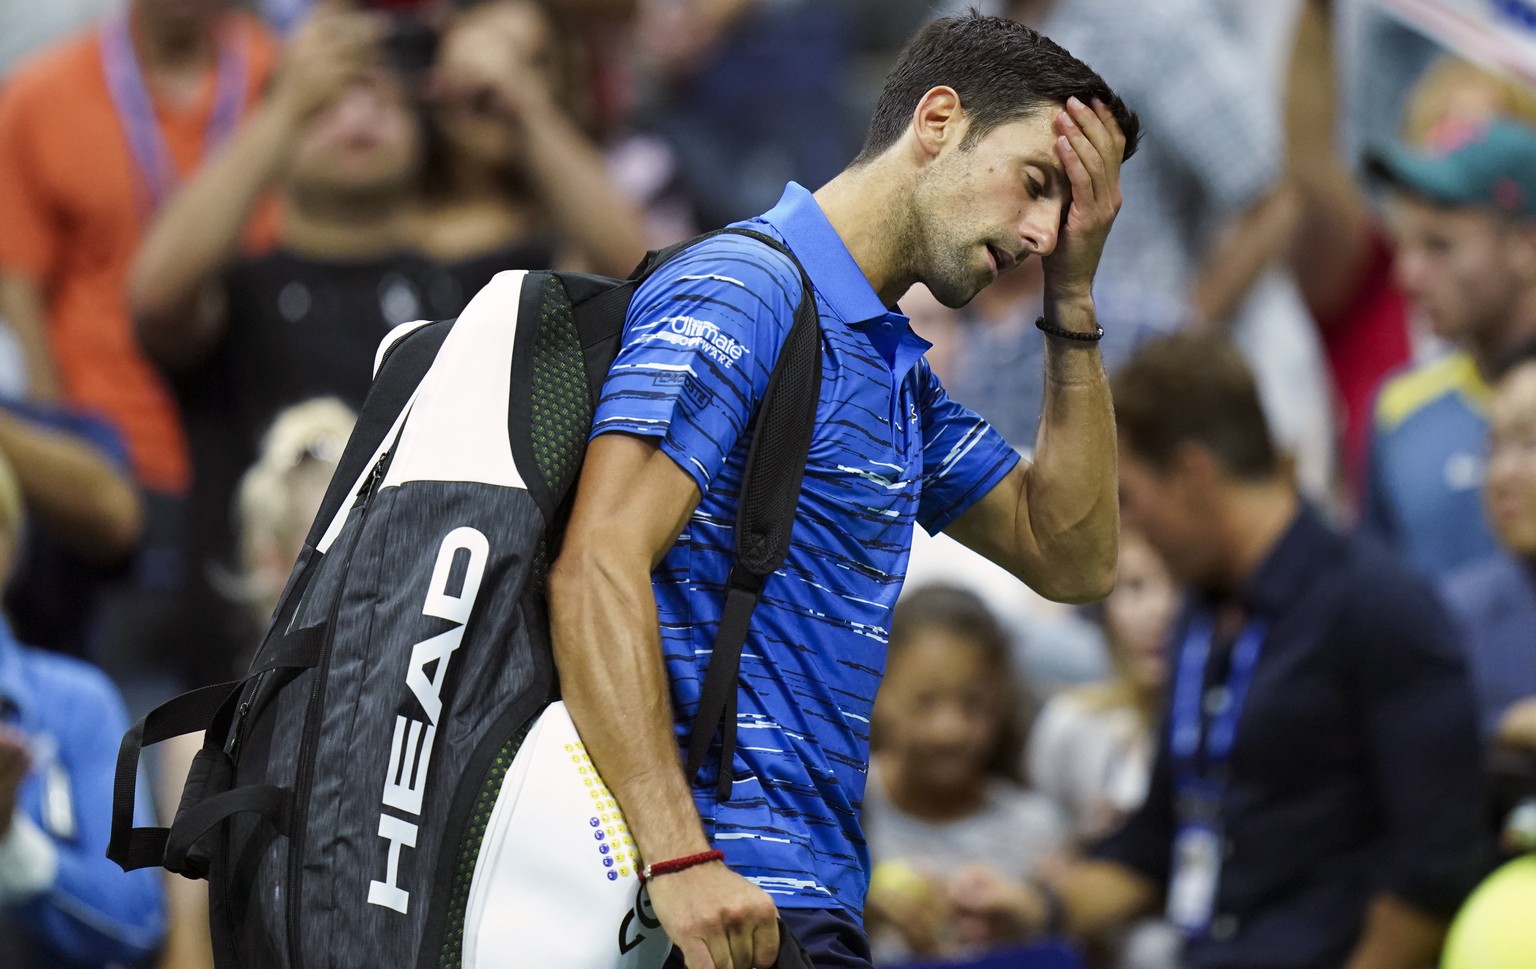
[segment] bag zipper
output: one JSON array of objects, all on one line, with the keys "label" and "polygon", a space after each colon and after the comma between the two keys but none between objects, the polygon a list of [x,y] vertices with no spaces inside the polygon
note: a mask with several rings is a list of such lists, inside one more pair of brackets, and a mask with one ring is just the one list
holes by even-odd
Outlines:
[{"label": "bag zipper", "polygon": [[325,634],[306,711],[293,795],[294,828],[289,837],[287,917],[288,966],[292,969],[303,969],[304,962],[299,943],[299,910],[301,902],[301,877],[306,838],[305,820],[312,782],[321,708],[325,691],[324,687],[340,608],[353,558],[371,500],[383,477],[390,453],[388,449],[382,453],[357,496],[360,502],[356,524],[348,543],[345,562],[328,618]]}]

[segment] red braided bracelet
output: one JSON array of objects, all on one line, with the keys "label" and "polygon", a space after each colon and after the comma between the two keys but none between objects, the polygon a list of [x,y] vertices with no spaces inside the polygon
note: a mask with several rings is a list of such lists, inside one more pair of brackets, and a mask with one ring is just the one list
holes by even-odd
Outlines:
[{"label": "red braided bracelet", "polygon": [[695,854],[645,865],[639,873],[639,881],[642,885],[654,878],[661,875],[678,872],[714,861],[724,860],[724,853],[718,849]]}]

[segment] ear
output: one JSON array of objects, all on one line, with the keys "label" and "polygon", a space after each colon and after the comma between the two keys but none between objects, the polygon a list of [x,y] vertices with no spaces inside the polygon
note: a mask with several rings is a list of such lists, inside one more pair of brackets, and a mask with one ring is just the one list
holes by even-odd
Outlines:
[{"label": "ear", "polygon": [[915,141],[915,148],[925,161],[935,157],[948,146],[958,145],[963,137],[967,122],[958,94],[949,86],[938,86],[929,90],[920,100],[914,111],[912,129]]}]

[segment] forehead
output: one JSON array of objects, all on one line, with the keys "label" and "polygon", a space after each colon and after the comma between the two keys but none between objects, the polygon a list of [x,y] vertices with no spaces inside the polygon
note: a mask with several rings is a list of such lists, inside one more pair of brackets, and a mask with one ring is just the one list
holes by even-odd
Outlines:
[{"label": "forehead", "polygon": [[1387,219],[1389,228],[1398,235],[1415,234],[1432,230],[1460,237],[1492,236],[1499,228],[1499,220],[1494,214],[1475,207],[1445,205],[1402,190],[1394,190],[1389,197],[1387,207]]},{"label": "forehead", "polygon": [[1054,159],[1054,153],[1051,149],[1056,137],[1054,120],[1061,107],[1056,105],[1044,105],[1034,109],[1028,113],[993,127],[977,140],[977,146],[1001,153],[1026,153],[1047,154]]}]

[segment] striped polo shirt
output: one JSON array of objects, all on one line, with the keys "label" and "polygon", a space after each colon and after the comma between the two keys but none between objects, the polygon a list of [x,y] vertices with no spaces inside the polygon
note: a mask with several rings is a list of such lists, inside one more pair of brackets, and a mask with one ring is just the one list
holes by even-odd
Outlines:
[{"label": "striped polo shirt", "polygon": [[[884,307],[808,190],[791,182],[775,209],[741,225],[782,239],[803,263],[814,290],[822,327],[823,373],[817,419],[787,561],[766,583],[742,656],[732,799],[718,804],[710,765],[694,792],[707,832],[730,866],[770,894],[781,907],[844,908],[859,916],[867,884],[867,853],[859,819],[867,769],[871,710],[884,667],[890,614],[905,576],[914,522],[938,532],[998,483],[1019,457],[978,415],[949,399],[923,356],[929,345],[909,330],[907,318]],[[703,499],[653,577],[680,747],[687,741],[722,610],[737,498],[750,437],[745,434],[800,301],[801,279],[790,259],[754,239],[720,234],[675,258],[642,285],[631,302],[623,342],[597,409],[593,434],[620,432],[657,438],[661,449],[697,482]]]}]

